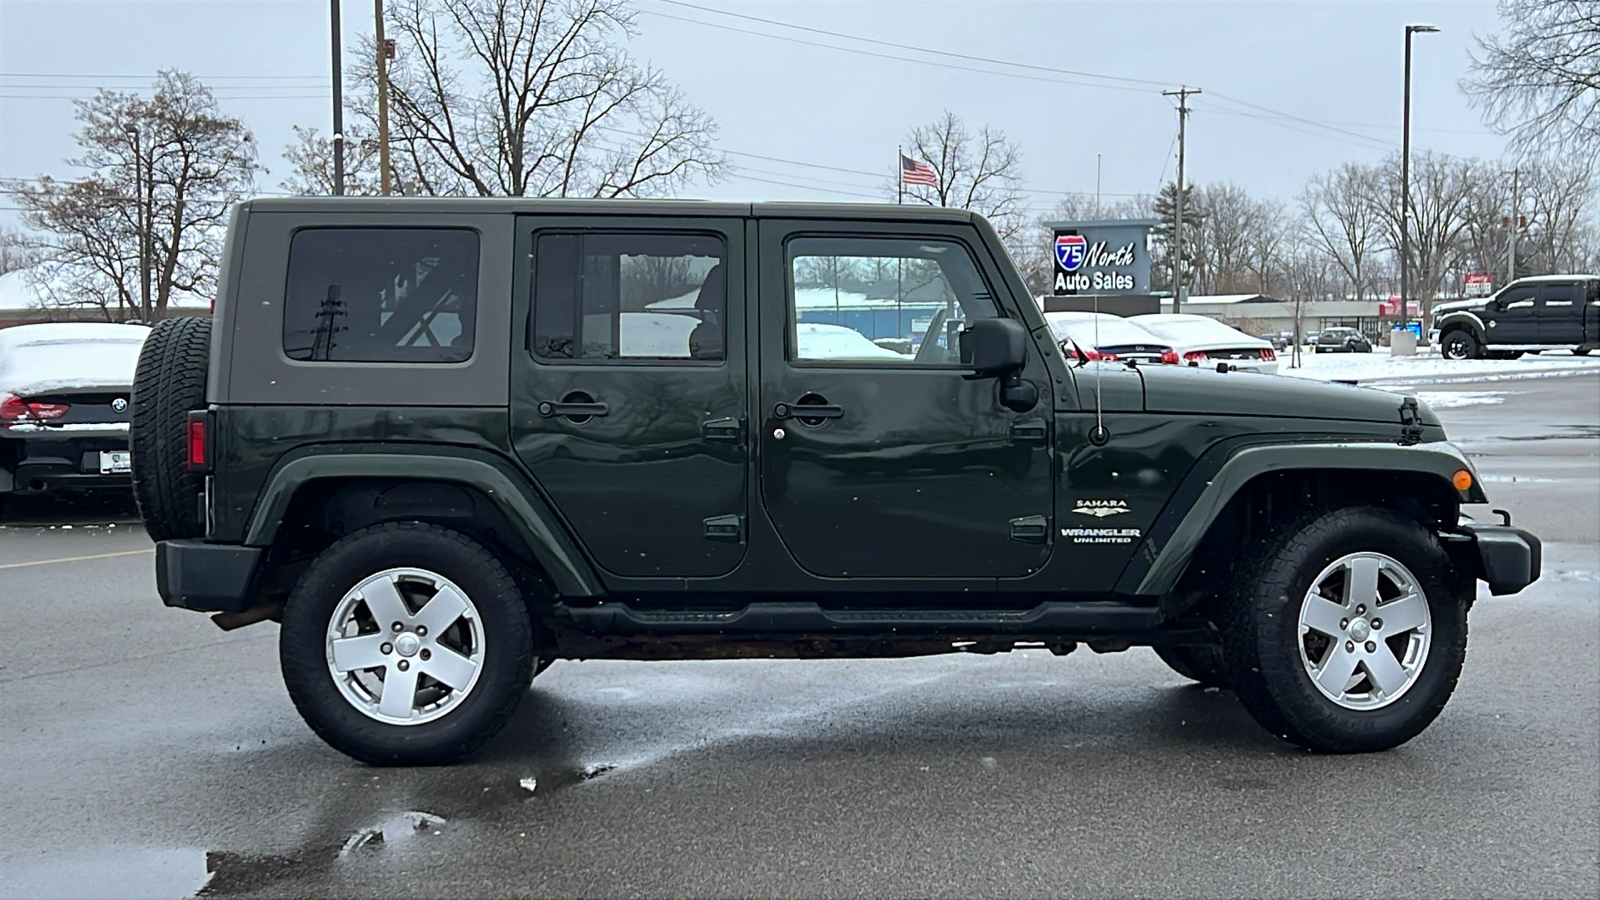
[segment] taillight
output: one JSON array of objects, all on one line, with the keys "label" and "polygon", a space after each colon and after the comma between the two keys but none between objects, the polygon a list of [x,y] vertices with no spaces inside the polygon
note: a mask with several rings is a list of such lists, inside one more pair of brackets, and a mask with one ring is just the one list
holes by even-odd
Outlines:
[{"label": "taillight", "polygon": [[70,409],[70,404],[60,403],[46,403],[26,401],[12,394],[5,394],[0,401],[0,422],[14,423],[29,422],[39,422],[63,418]]},{"label": "taillight", "polygon": [[187,469],[192,472],[209,472],[211,465],[208,436],[209,413],[203,409],[187,412],[186,423]]},{"label": "taillight", "polygon": [[1274,349],[1270,348],[1261,348],[1259,354],[1261,360],[1270,362],[1276,360],[1276,355]]},{"label": "taillight", "polygon": [[1179,364],[1180,359],[1177,353],[1174,349],[1169,348],[1162,351],[1160,358],[1161,364]]},{"label": "taillight", "polygon": [[1202,351],[1190,351],[1183,354],[1183,361],[1187,363],[1197,365],[1205,363],[1209,361],[1206,353]]}]

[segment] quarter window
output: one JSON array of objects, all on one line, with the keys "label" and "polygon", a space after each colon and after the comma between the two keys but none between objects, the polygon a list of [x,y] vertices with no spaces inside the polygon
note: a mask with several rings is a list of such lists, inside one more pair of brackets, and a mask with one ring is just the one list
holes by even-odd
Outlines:
[{"label": "quarter window", "polygon": [[545,362],[635,360],[720,362],[726,358],[726,247],[721,237],[705,235],[642,234],[543,234],[537,237],[529,345],[535,357]]},{"label": "quarter window", "polygon": [[968,250],[958,242],[941,239],[878,237],[799,237],[788,242],[791,323],[789,354],[795,361],[938,366],[960,365],[958,332],[971,319],[999,316],[996,303]]},{"label": "quarter window", "polygon": [[473,351],[479,248],[478,234],[467,229],[321,228],[300,230],[291,240],[284,311],[283,350],[290,359],[312,361],[446,363],[466,361]]}]

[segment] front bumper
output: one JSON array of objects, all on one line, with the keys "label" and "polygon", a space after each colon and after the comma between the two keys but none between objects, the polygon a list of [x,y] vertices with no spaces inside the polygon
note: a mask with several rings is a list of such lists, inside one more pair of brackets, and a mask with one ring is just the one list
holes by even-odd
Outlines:
[{"label": "front bumper", "polygon": [[198,540],[168,540],[156,544],[156,571],[158,592],[167,606],[207,612],[242,612],[252,606],[255,598],[254,589],[264,548],[210,543]]},{"label": "front bumper", "polygon": [[1542,545],[1539,539],[1528,531],[1506,525],[1463,523],[1462,527],[1473,540],[1480,569],[1478,576],[1488,584],[1491,594],[1497,596],[1515,594],[1539,578],[1542,562]]}]

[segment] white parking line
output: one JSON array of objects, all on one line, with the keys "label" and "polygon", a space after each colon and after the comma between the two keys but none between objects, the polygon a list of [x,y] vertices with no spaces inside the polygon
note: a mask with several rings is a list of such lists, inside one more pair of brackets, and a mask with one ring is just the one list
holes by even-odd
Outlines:
[{"label": "white parking line", "polygon": [[154,548],[146,549],[103,553],[64,558],[31,561],[0,564],[0,570],[100,559],[154,553]]}]

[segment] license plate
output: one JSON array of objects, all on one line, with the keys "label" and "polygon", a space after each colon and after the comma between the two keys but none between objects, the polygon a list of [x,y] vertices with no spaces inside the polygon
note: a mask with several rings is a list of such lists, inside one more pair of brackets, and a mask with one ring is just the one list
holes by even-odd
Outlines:
[{"label": "license plate", "polygon": [[99,465],[101,474],[119,474],[131,472],[131,455],[129,451],[101,451]]}]

